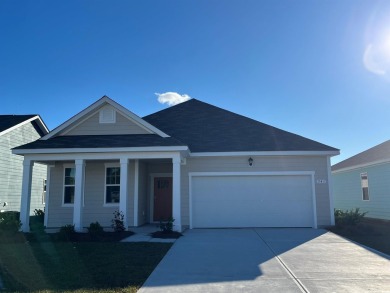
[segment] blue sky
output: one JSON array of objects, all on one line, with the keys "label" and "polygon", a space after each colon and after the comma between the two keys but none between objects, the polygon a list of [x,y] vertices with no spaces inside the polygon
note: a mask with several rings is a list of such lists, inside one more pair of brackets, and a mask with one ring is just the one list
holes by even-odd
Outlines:
[{"label": "blue sky", "polygon": [[0,72],[1,114],[39,113],[51,130],[101,97],[106,94],[141,117],[167,107],[157,101],[156,93],[175,92],[192,97],[341,149],[341,155],[332,159],[334,163],[389,139],[390,110],[390,1],[311,1],[272,0],[266,1],[201,1],[20,1],[2,0],[0,4]]}]

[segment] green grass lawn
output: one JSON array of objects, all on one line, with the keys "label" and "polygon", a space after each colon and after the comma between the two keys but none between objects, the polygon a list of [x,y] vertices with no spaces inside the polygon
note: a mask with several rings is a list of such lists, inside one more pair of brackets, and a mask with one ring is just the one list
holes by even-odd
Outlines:
[{"label": "green grass lawn", "polygon": [[21,243],[0,243],[0,273],[6,291],[35,292],[56,291],[67,292],[136,292],[170,248],[172,244],[162,243],[131,243],[109,242],[70,242],[48,241],[36,241]]}]

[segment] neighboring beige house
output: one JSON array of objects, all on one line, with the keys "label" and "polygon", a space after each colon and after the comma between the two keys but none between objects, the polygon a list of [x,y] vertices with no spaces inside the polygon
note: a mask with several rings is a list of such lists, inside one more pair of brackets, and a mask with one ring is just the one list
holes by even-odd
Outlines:
[{"label": "neighboring beige house", "polygon": [[330,172],[330,157],[339,154],[339,150],[303,137],[276,128],[194,99],[141,118],[109,98],[104,96],[93,104],[65,122],[37,141],[14,149],[14,153],[24,156],[24,168],[21,218],[24,232],[28,230],[28,215],[32,171],[31,167],[34,162],[45,163],[49,168],[45,221],[46,227],[56,229],[67,224],[74,224],[77,231],[82,231],[92,222],[98,221],[102,226],[109,227],[115,210],[123,212],[126,227],[138,226],[173,217],[175,221],[175,229],[180,231],[188,228],[253,227],[320,227],[334,224],[332,199],[329,186]]},{"label": "neighboring beige house", "polygon": [[[32,142],[47,134],[48,130],[42,120],[38,115],[0,115],[0,211],[19,211],[21,202],[22,179],[23,165],[23,157],[12,154],[12,148]],[[29,213],[33,214],[34,209],[44,209],[45,203],[45,185],[47,173],[47,165],[37,164],[34,167],[34,174],[31,180],[31,200]]]}]

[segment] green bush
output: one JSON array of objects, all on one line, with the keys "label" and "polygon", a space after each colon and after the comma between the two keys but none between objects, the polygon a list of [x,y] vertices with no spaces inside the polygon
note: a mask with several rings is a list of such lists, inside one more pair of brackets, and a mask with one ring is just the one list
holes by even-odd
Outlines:
[{"label": "green bush", "polygon": [[69,241],[75,233],[75,226],[73,225],[68,224],[61,227],[58,235],[60,240]]},{"label": "green bush", "polygon": [[20,219],[20,213],[17,211],[8,211],[0,213],[0,231],[3,232],[9,232],[14,233],[18,232],[22,225]]},{"label": "green bush", "polygon": [[169,219],[167,220],[169,221],[160,221],[159,225],[160,229],[163,233],[171,233],[173,230],[173,225],[174,227],[173,221],[174,223],[175,219],[171,218]]},{"label": "green bush", "polygon": [[113,228],[115,232],[121,232],[125,231],[124,220],[124,216],[122,212],[120,211],[116,211],[112,214],[114,214],[114,219],[112,219],[112,223],[111,227]]},{"label": "green bush", "polygon": [[44,224],[44,211],[40,209],[35,209],[34,212],[34,216],[30,216],[30,228],[31,232],[37,232],[39,233],[44,232],[45,227]]},{"label": "green bush", "polygon": [[334,213],[335,217],[335,224],[338,226],[355,226],[359,223],[360,223],[367,213],[368,212],[360,212],[360,208],[354,208],[356,209],[346,210],[344,211],[339,209],[335,209]]},{"label": "green bush", "polygon": [[104,231],[103,232],[103,227],[96,221],[95,223],[91,223],[89,227],[87,228],[88,230],[89,236],[90,234],[91,239],[99,239],[102,235]]}]

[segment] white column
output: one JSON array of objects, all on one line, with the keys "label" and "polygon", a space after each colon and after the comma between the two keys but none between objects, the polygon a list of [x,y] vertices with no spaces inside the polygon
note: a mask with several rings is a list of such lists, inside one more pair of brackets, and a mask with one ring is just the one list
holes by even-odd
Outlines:
[{"label": "white column", "polygon": [[174,225],[174,230],[180,232],[182,231],[181,220],[181,194],[180,189],[181,185],[180,184],[181,180],[180,175],[181,163],[180,158],[179,156],[172,158],[173,167],[173,171],[172,196],[172,215],[175,220]]},{"label": "white column", "polygon": [[74,204],[73,223],[77,232],[83,232],[82,221],[83,198],[84,185],[85,163],[86,162],[82,159],[77,159],[79,160],[75,160],[75,185]]},{"label": "white column", "polygon": [[137,227],[138,225],[138,220],[139,202],[139,161],[137,160],[135,160],[134,177],[134,226]]},{"label": "white column", "polygon": [[49,206],[50,188],[50,180],[51,168],[55,166],[51,165],[47,165],[47,169],[46,186],[45,203],[45,207],[44,222],[44,226],[46,227],[48,226],[49,210]]},{"label": "white column", "polygon": [[31,193],[32,175],[32,171],[34,163],[34,162],[29,159],[25,158],[24,159],[23,164],[22,187],[21,201],[20,214],[20,220],[22,224],[21,230],[24,232],[29,232],[30,230],[29,223],[30,211]]},{"label": "white column", "polygon": [[127,204],[128,184],[128,158],[121,158],[120,161],[120,203],[119,208],[120,212],[122,212],[124,216],[124,226],[127,231],[128,227],[128,223],[127,208]]}]

